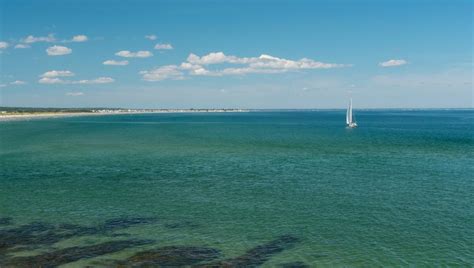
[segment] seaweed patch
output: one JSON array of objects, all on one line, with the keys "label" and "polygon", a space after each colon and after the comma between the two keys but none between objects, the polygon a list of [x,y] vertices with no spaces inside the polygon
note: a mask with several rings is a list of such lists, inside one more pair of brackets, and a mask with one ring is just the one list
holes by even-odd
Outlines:
[{"label": "seaweed patch", "polygon": [[[65,248],[54,248],[55,243],[71,238],[92,235],[105,235],[109,237],[129,237],[129,234],[117,231],[138,225],[151,224],[158,222],[156,218],[135,217],[136,218],[123,217],[107,220],[95,226],[87,226],[75,224],[52,224],[41,222],[34,222],[18,226],[8,226],[11,222],[11,218],[0,218],[0,222],[6,226],[0,230],[0,267],[53,267],[77,261],[83,259],[89,259],[142,245],[149,245],[155,242],[151,240],[140,240],[132,238],[118,240],[89,245],[82,245]],[[248,250],[243,255],[232,258],[223,258],[220,250],[208,247],[194,246],[167,246],[138,252],[125,260],[107,260],[102,266],[145,267],[175,267],[179,266],[202,267],[253,267],[262,265],[274,255],[292,247],[300,240],[290,235],[284,235]],[[20,251],[41,249],[45,246],[49,246],[48,251],[31,256],[12,257],[10,253]],[[172,229],[179,228],[191,228],[196,226],[192,222],[184,221],[162,225],[166,228]],[[279,264],[280,267],[307,267],[307,265],[301,262]]]},{"label": "seaweed patch", "polygon": [[279,267],[286,268],[304,268],[311,267],[303,262],[299,261],[296,262],[292,262],[286,263],[281,264]]},{"label": "seaweed patch", "polygon": [[169,229],[173,229],[190,228],[195,228],[199,227],[199,225],[190,221],[182,221],[184,222],[180,222],[168,223],[164,224],[164,228],[165,227]]},{"label": "seaweed patch", "polygon": [[235,258],[227,259],[220,261],[212,263],[205,264],[198,267],[253,267],[261,265],[267,261],[272,256],[283,251],[292,247],[299,241],[299,239],[290,235],[283,235],[278,238],[267,243],[255,247],[249,250],[244,254]]},{"label": "seaweed patch", "polygon": [[41,246],[52,245],[62,240],[68,239],[73,237],[77,237],[89,235],[105,235],[114,236],[114,231],[131,227],[135,225],[148,224],[156,222],[156,218],[118,218],[109,220],[97,226],[85,226],[74,224],[59,224],[55,225],[41,222],[35,222],[11,228],[0,230],[0,254],[4,253],[8,250],[16,250],[29,249]]},{"label": "seaweed patch", "polygon": [[7,261],[5,266],[10,267],[53,267],[87,258],[91,258],[120,251],[131,247],[143,245],[153,242],[149,240],[122,240],[120,241],[112,241],[89,246],[79,246],[62,249],[57,250],[43,254],[25,257],[15,257],[8,260]]},{"label": "seaweed patch", "polygon": [[0,226],[5,225],[11,225],[12,223],[12,218],[10,217],[0,217]]},{"label": "seaweed patch", "polygon": [[220,257],[220,251],[216,249],[203,247],[189,246],[169,246],[155,249],[136,253],[136,254],[124,261],[117,262],[117,266],[123,266],[127,267],[131,266],[136,267],[175,267],[196,265],[197,264],[205,261],[209,261]]}]

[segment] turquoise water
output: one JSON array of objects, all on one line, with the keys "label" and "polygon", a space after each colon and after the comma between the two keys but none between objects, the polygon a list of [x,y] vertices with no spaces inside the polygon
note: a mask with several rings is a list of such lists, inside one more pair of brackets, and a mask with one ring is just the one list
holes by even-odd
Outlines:
[{"label": "turquoise water", "polygon": [[[266,257],[258,264],[268,267],[289,266],[382,266],[418,265],[435,266],[474,266],[474,208],[473,204],[474,182],[474,114],[472,110],[458,111],[356,111],[360,128],[347,130],[344,125],[344,111],[322,111],[174,114],[151,114],[92,116],[0,122],[0,216],[5,222],[0,228],[0,264],[19,256],[28,256],[72,247],[126,239],[147,239],[153,242],[93,257],[83,257],[61,263],[71,267],[89,265],[106,266],[108,261],[126,259],[140,251],[172,246],[192,246],[216,249],[221,253],[214,261],[236,258],[256,248]],[[20,240],[26,239],[20,229],[35,221],[54,226],[67,223],[85,226],[99,226],[109,219],[151,218],[155,220],[109,231],[83,233],[48,243],[37,243],[36,248],[6,247],[2,258],[1,235],[8,231]],[[295,239],[278,250],[263,250],[265,244],[282,236],[290,236]],[[18,241],[16,245],[28,244]]]}]

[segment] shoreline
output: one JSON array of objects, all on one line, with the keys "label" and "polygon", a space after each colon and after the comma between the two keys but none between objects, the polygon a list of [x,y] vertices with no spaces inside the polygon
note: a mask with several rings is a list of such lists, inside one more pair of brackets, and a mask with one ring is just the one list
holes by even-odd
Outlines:
[{"label": "shoreline", "polygon": [[34,113],[28,114],[30,113],[20,114],[14,114],[0,115],[0,122],[5,121],[29,120],[32,119],[53,118],[66,117],[83,116],[102,115],[99,113],[89,113],[85,112],[83,113],[40,113],[36,114]]},{"label": "shoreline", "polygon": [[[142,114],[154,114],[185,113],[237,113],[260,112],[285,111],[334,111],[345,110],[343,109],[284,109],[286,110],[278,109],[214,109],[216,110],[208,109],[195,109],[191,110],[185,109],[170,109],[168,110],[164,109],[162,110],[141,110],[129,111],[125,110],[119,111],[106,111],[77,112],[59,112],[19,113],[4,114],[0,113],[0,122],[28,120],[55,118],[66,117],[89,116],[119,115]],[[472,108],[468,108],[430,109],[394,109],[386,108],[384,109],[356,109],[360,111],[375,111],[379,110],[392,111],[430,111],[434,110],[451,111],[458,111],[473,110]]]},{"label": "shoreline", "polygon": [[79,112],[49,113],[35,113],[13,114],[0,114],[0,122],[14,121],[27,120],[37,119],[56,118],[65,117],[88,116],[93,116],[116,115],[143,114],[148,114],[171,113],[217,113],[244,112],[248,112],[251,110],[233,110],[229,111],[219,110],[209,110],[205,111],[199,110],[172,110],[168,111],[135,111],[127,112],[129,111],[119,112]]}]

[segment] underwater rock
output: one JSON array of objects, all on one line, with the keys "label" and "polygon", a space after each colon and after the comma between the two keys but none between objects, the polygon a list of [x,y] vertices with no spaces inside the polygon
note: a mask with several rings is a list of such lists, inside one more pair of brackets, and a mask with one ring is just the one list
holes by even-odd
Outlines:
[{"label": "underwater rock", "polygon": [[8,260],[5,265],[7,267],[53,267],[88,258],[92,258],[103,255],[120,251],[124,249],[151,243],[153,241],[147,240],[123,240],[119,241],[112,241],[89,246],[79,246],[61,249],[43,254],[25,257],[15,257]]},{"label": "underwater rock", "polygon": [[184,221],[182,222],[168,223],[164,225],[166,228],[171,229],[188,228],[195,228],[199,227],[199,225],[189,221]]},{"label": "underwater rock", "polygon": [[17,246],[48,245],[53,244],[57,242],[62,239],[63,234],[56,232],[54,226],[49,224],[38,222],[34,222],[32,223],[13,228],[8,229],[0,230],[0,251]]},{"label": "underwater rock", "polygon": [[101,227],[101,228],[105,230],[110,231],[118,229],[128,228],[136,225],[149,224],[156,223],[157,219],[156,218],[146,217],[140,217],[128,218],[124,217],[126,218],[119,218],[107,220],[104,223]]},{"label": "underwater rock", "polygon": [[286,263],[281,264],[280,267],[285,268],[304,268],[311,267],[303,262],[299,261],[296,262],[292,262]]},{"label": "underwater rock", "polygon": [[139,217],[135,218],[129,218],[125,217],[108,220],[97,226],[83,226],[75,224],[62,224],[54,225],[41,222],[36,222],[7,229],[0,229],[0,253],[6,250],[32,248],[47,245],[52,245],[60,241],[74,237],[90,235],[105,235],[114,236],[113,232],[122,229],[128,228],[137,225],[148,224],[156,222],[156,218],[143,218]]},{"label": "underwater rock", "polygon": [[12,221],[12,218],[10,217],[0,217],[0,226],[5,225],[11,225]]},{"label": "underwater rock", "polygon": [[130,267],[128,266],[139,267],[177,267],[194,265],[204,261],[214,260],[220,256],[220,250],[205,247],[185,246],[166,246],[168,247],[157,248],[157,249],[139,252],[125,261],[118,262],[118,266]]},{"label": "underwater rock", "polygon": [[280,237],[265,244],[257,246],[249,250],[244,254],[238,257],[224,260],[218,262],[205,264],[198,267],[252,267],[259,266],[266,262],[272,256],[294,246],[295,243],[299,241],[299,239],[295,237],[288,235],[280,236]]},{"label": "underwater rock", "polygon": [[124,217],[122,218],[116,218],[107,220],[102,224],[95,226],[90,227],[71,224],[67,225],[67,229],[74,230],[74,235],[78,236],[89,235],[93,235],[106,234],[118,230],[127,228],[132,227],[136,225],[148,224],[157,223],[157,218],[141,217],[136,217],[132,218]]}]

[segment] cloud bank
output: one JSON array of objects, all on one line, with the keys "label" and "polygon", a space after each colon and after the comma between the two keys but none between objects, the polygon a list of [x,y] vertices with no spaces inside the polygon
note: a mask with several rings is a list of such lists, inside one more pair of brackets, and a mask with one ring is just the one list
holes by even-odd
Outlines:
[{"label": "cloud bank", "polygon": [[9,43],[2,41],[0,43],[0,49],[7,49],[5,48],[9,47]]},{"label": "cloud bank", "polygon": [[120,66],[124,66],[129,64],[130,63],[126,60],[122,61],[111,60],[107,60],[103,62],[103,65],[107,65]]},{"label": "cloud bank", "polygon": [[403,59],[392,59],[387,61],[379,63],[379,66],[384,67],[390,67],[401,66],[407,64],[407,61]]},{"label": "cloud bank", "polygon": [[27,84],[25,81],[17,80],[10,83],[12,85],[23,85]]},{"label": "cloud bank", "polygon": [[49,34],[48,36],[44,37],[36,37],[32,35],[30,35],[20,41],[23,43],[30,44],[40,42],[55,42],[56,40],[53,34]]},{"label": "cloud bank", "polygon": [[145,35],[145,38],[149,40],[153,40],[152,41],[157,39],[157,36],[153,34],[149,35]]},{"label": "cloud bank", "polygon": [[69,80],[65,80],[55,77],[42,77],[38,82],[38,83],[43,84],[102,84],[111,83],[115,81],[113,78],[107,77],[100,77],[95,79],[89,80],[79,80],[73,81]]},{"label": "cloud bank", "polygon": [[[174,79],[172,80],[183,79],[186,75],[199,76],[214,76],[237,75],[242,75],[256,73],[264,73],[268,74],[309,69],[327,69],[353,66],[348,64],[340,64],[319,62],[311,59],[303,58],[299,60],[291,60],[263,54],[258,57],[239,57],[230,55],[226,55],[222,52],[213,52],[201,57],[192,53],[188,56],[187,60],[179,65],[169,65],[163,66],[150,70],[141,71],[140,73],[144,81],[160,81],[168,79]],[[215,69],[209,69],[208,66],[219,64],[236,65],[236,67],[219,68]]]},{"label": "cloud bank", "polygon": [[73,37],[71,41],[72,42],[84,42],[88,41],[88,37],[85,35],[77,35]]},{"label": "cloud bank", "polygon": [[25,44],[18,44],[13,48],[18,49],[24,49],[29,48],[32,46]]},{"label": "cloud bank", "polygon": [[46,49],[47,54],[50,56],[58,56],[67,55],[72,53],[72,49],[69,48],[64,46],[59,46],[55,45]]},{"label": "cloud bank", "polygon": [[153,54],[149,51],[142,51],[132,52],[127,50],[123,50],[116,53],[114,54],[121,57],[132,58],[145,58],[153,56]]},{"label": "cloud bank", "polygon": [[64,95],[69,96],[71,96],[75,97],[76,96],[81,96],[85,94],[82,92],[69,92]]},{"label": "cloud bank", "polygon": [[169,50],[173,49],[172,45],[170,44],[156,44],[154,47],[154,49],[159,50]]},{"label": "cloud bank", "polygon": [[48,71],[41,75],[40,77],[52,78],[55,77],[67,77],[74,76],[74,73],[70,71],[66,70],[62,71],[51,70],[53,71]]}]

